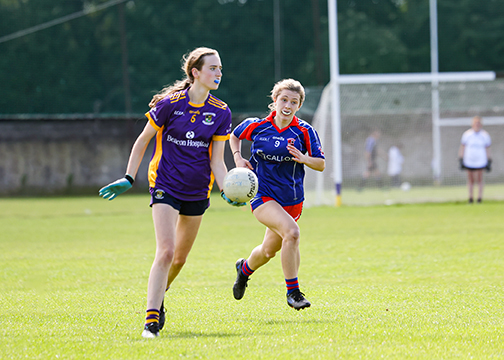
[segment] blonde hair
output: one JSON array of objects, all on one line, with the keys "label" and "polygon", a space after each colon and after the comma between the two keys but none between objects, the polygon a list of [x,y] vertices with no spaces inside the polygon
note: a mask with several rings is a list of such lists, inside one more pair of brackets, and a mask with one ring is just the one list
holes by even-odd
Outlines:
[{"label": "blonde hair", "polygon": [[296,80],[292,79],[284,79],[277,82],[274,86],[271,92],[271,99],[274,101],[267,106],[271,111],[275,111],[275,102],[280,93],[284,90],[288,90],[293,91],[298,93],[300,97],[300,102],[299,107],[303,104],[305,97],[305,92],[304,88],[300,82]]},{"label": "blonde hair", "polygon": [[219,56],[218,52],[214,49],[203,47],[199,47],[189,53],[184,55],[182,69],[186,75],[184,79],[177,81],[171,85],[164,87],[161,91],[154,95],[148,106],[152,108],[156,106],[157,102],[174,93],[188,88],[194,83],[194,77],[191,70],[194,68],[201,70],[204,64],[205,57],[211,55]]}]

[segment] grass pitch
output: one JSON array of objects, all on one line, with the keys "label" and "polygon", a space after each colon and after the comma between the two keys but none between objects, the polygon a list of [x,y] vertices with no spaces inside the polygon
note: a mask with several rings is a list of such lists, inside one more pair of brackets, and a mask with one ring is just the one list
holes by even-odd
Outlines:
[{"label": "grass pitch", "polygon": [[232,208],[216,197],[204,218],[200,233],[186,265],[167,294],[167,323],[159,338],[147,341],[140,336],[144,320],[147,279],[155,248],[153,227],[147,195],[122,195],[111,202],[98,198],[0,199],[0,359],[151,359],[155,358],[242,359],[495,359],[504,357],[504,261],[503,202],[487,202],[470,206],[462,203],[425,204],[305,209],[299,224],[301,228],[301,267],[299,276],[302,290],[313,304],[311,308],[298,312],[286,306],[285,289],[279,256],[253,275],[244,298],[240,301],[234,300],[231,289],[235,276],[234,264],[237,258],[246,256],[262,239],[264,229],[247,209]]},{"label": "grass pitch", "polygon": [[[342,202],[346,205],[356,206],[385,205],[436,203],[457,203],[455,202],[467,203],[468,199],[468,191],[466,185],[459,185],[457,186],[413,186],[409,191],[404,191],[399,188],[395,188],[385,187],[381,188],[373,187],[367,187],[360,191],[350,188],[343,187],[342,196]],[[307,193],[305,204],[307,206],[318,204],[322,204],[334,206],[336,196],[333,190],[329,191],[325,191],[321,196],[320,200],[314,190]],[[484,190],[483,201],[504,201],[504,184],[486,184]],[[475,201],[477,197],[477,187],[473,191]]]}]

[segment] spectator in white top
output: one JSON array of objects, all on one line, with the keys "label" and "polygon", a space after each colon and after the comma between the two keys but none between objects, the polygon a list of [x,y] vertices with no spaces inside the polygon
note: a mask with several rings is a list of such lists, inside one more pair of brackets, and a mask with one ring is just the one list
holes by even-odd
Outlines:
[{"label": "spectator in white top", "polygon": [[486,131],[482,129],[482,121],[481,117],[477,116],[472,119],[472,124],[471,129],[466,130],[462,135],[461,144],[458,152],[460,168],[467,170],[467,180],[469,196],[469,203],[473,203],[473,189],[475,181],[478,185],[478,193],[477,202],[481,204],[484,184],[483,181],[483,171],[485,168],[487,172],[491,172],[491,163],[492,163],[490,150],[491,140],[490,135]]},{"label": "spectator in white top", "polygon": [[391,179],[391,186],[395,187],[399,187],[401,183],[401,177],[400,177],[402,170],[402,165],[404,161],[404,158],[400,150],[402,148],[402,144],[399,144],[391,146],[388,151],[388,162],[387,173]]}]

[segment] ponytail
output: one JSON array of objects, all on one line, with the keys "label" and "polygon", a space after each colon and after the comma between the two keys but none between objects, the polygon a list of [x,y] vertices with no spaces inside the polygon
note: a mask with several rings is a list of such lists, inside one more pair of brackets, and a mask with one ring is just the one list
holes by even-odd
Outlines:
[{"label": "ponytail", "polygon": [[204,63],[204,57],[210,55],[214,55],[218,56],[218,52],[216,50],[204,47],[200,47],[192,51],[188,54],[184,55],[183,60],[184,62],[182,68],[186,76],[183,80],[177,81],[171,85],[167,86],[155,95],[153,97],[148,106],[152,108],[161,100],[175,93],[189,88],[194,83],[194,78],[192,74],[192,69],[195,68],[201,70]]}]

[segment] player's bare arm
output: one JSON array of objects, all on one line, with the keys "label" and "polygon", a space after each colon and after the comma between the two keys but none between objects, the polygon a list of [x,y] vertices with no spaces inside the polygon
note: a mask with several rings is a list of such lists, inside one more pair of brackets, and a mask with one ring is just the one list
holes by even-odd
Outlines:
[{"label": "player's bare arm", "polygon": [[289,144],[287,148],[292,156],[294,161],[301,163],[309,167],[314,170],[319,171],[323,171],[325,168],[325,159],[314,157],[304,154],[298,149],[294,146]]},{"label": "player's bare arm", "polygon": [[157,132],[155,128],[148,122],[147,123],[142,132],[138,137],[133,146],[128,163],[126,173],[130,175],[135,178],[147,147],[149,143],[154,136]]},{"label": "player's bare arm", "polygon": [[225,141],[215,141],[214,139],[212,147],[212,157],[210,162],[210,166],[213,173],[218,186],[220,190],[223,188],[223,179],[227,173],[227,169],[224,161],[224,157]]},{"label": "player's bare arm", "polygon": [[253,170],[253,168],[249,161],[243,158],[241,154],[241,145],[242,141],[236,136],[233,134],[231,134],[229,141],[231,152],[232,150],[233,157],[236,167],[244,167]]}]

